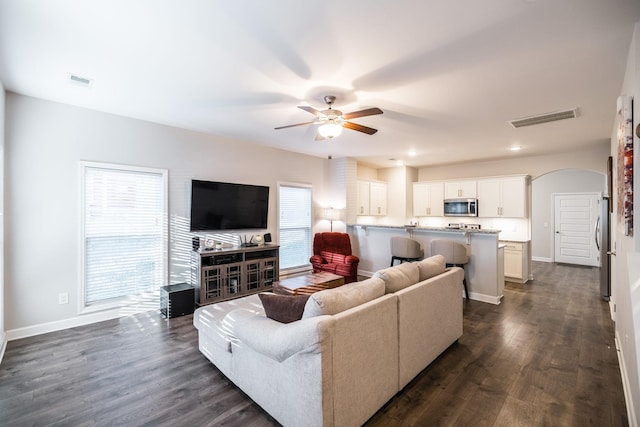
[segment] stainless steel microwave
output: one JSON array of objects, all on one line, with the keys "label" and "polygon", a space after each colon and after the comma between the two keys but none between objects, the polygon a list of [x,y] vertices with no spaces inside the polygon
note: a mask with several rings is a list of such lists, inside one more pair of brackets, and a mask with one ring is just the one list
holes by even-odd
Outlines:
[{"label": "stainless steel microwave", "polygon": [[478,203],[477,199],[473,198],[466,198],[462,199],[444,199],[444,216],[467,216],[476,217],[478,214],[477,206],[478,208]]}]

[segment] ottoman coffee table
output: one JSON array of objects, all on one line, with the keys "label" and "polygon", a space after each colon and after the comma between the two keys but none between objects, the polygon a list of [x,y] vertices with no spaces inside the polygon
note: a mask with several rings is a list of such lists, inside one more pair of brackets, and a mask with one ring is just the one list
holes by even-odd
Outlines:
[{"label": "ottoman coffee table", "polygon": [[343,276],[325,272],[318,272],[282,280],[273,283],[274,292],[278,292],[293,295],[309,295],[322,290],[338,287],[344,285],[344,278]]}]

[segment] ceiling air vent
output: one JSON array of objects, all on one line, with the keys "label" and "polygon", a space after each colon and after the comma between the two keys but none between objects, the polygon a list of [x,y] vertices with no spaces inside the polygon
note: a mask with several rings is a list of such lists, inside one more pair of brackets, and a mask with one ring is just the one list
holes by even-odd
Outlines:
[{"label": "ceiling air vent", "polygon": [[534,125],[555,121],[574,118],[578,117],[578,109],[576,108],[560,111],[533,116],[517,119],[508,122],[515,128],[517,128]]},{"label": "ceiling air vent", "polygon": [[73,84],[84,87],[90,87],[93,83],[93,79],[86,78],[78,75],[69,73],[69,81]]}]

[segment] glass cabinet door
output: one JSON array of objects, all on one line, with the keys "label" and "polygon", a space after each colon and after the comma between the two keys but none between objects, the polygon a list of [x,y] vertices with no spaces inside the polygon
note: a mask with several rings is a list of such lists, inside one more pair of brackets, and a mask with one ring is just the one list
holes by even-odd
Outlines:
[{"label": "glass cabinet door", "polygon": [[212,299],[217,298],[222,296],[222,285],[223,281],[222,274],[222,267],[206,267],[202,269],[202,285],[204,289],[204,298],[206,302]]},{"label": "glass cabinet door", "polygon": [[241,284],[242,284],[242,264],[238,263],[239,264],[229,264],[224,266],[225,272],[225,279],[224,277],[225,288],[224,290],[225,296],[231,296],[242,293],[243,291]]},{"label": "glass cabinet door", "polygon": [[260,289],[261,270],[261,262],[262,261],[258,260],[253,262],[248,262],[246,265],[246,283],[248,291]]},{"label": "glass cabinet door", "polygon": [[277,258],[272,258],[274,259],[263,260],[262,265],[262,272],[263,287],[271,287],[273,283],[277,277]]}]

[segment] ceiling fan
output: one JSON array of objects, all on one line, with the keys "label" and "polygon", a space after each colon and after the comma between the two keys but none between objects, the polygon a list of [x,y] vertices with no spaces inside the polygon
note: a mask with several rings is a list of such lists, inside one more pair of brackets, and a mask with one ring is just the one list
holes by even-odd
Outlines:
[{"label": "ceiling fan", "polygon": [[382,110],[378,108],[371,108],[344,114],[339,110],[332,109],[332,106],[336,99],[336,96],[325,96],[324,101],[328,104],[328,109],[320,111],[310,106],[299,106],[297,107],[316,116],[316,120],[313,121],[278,127],[275,128],[276,130],[293,127],[307,125],[319,124],[318,134],[316,140],[335,137],[341,134],[343,127],[372,135],[376,133],[377,129],[357,124],[349,121],[350,119],[372,115],[383,114]]}]

